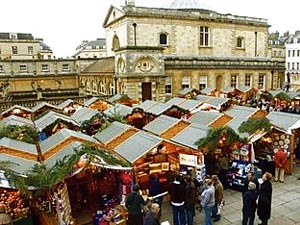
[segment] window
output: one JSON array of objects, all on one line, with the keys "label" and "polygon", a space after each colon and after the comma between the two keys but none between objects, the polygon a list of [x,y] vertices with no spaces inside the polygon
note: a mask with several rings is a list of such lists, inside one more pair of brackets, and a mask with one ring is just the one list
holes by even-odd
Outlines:
[{"label": "window", "polygon": [[4,72],[4,66],[2,65],[0,65],[0,72]]},{"label": "window", "polygon": [[109,93],[107,93],[111,95],[115,94],[114,87],[113,83],[109,83]]},{"label": "window", "polygon": [[288,62],[287,64],[287,68],[289,71],[290,67],[290,62]]},{"label": "window", "polygon": [[18,54],[18,50],[17,46],[12,46],[12,54]]},{"label": "window", "polygon": [[237,37],[237,41],[236,46],[238,48],[244,48],[244,44],[243,41],[244,43],[244,38],[242,37]]},{"label": "window", "polygon": [[210,31],[209,27],[205,26],[201,26],[200,29],[200,46],[208,47],[209,45],[209,31]]},{"label": "window", "polygon": [[276,58],[277,53],[275,50],[273,53],[274,58],[275,56]]},{"label": "window", "polygon": [[295,57],[295,50],[292,50],[292,57]]},{"label": "window", "polygon": [[27,72],[27,65],[23,64],[21,65],[20,66],[20,72]]},{"label": "window", "polygon": [[207,86],[207,75],[200,75],[199,78],[199,90],[202,90],[206,88]]},{"label": "window", "polygon": [[28,46],[28,53],[29,55],[33,55],[33,46]]},{"label": "window", "polygon": [[236,88],[237,86],[237,75],[231,75],[231,87],[232,87]]},{"label": "window", "polygon": [[165,33],[161,33],[159,36],[159,44],[162,45],[167,45],[167,34]]},{"label": "window", "polygon": [[288,50],[288,57],[290,57],[290,50]]},{"label": "window", "polygon": [[297,50],[297,57],[299,57],[300,55],[300,50]]},{"label": "window", "polygon": [[251,81],[252,75],[250,74],[246,74],[245,77],[245,86],[251,86]]},{"label": "window", "polygon": [[265,74],[259,74],[258,87],[260,89],[265,89]]},{"label": "window", "polygon": [[297,68],[295,69],[299,70],[299,62],[297,62]]},{"label": "window", "polygon": [[165,93],[168,94],[172,94],[172,78],[171,77],[167,77],[165,81]]},{"label": "window", "polygon": [[63,64],[62,66],[62,70],[65,71],[69,71],[69,64]]},{"label": "window", "polygon": [[188,76],[183,76],[182,79],[182,89],[186,88],[190,88],[190,77]]},{"label": "window", "polygon": [[105,86],[103,82],[101,82],[99,88],[99,92],[103,94],[105,94]]},{"label": "window", "polygon": [[48,64],[42,64],[42,69],[40,70],[45,71],[49,71],[49,69]]},{"label": "window", "polygon": [[294,62],[292,62],[292,70],[294,70]]}]

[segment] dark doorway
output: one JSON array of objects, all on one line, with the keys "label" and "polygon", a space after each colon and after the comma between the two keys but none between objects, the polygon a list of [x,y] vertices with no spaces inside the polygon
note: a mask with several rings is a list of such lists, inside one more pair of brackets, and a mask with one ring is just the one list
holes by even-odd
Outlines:
[{"label": "dark doorway", "polygon": [[152,100],[152,91],[151,82],[143,82],[142,85],[142,101],[148,100]]}]

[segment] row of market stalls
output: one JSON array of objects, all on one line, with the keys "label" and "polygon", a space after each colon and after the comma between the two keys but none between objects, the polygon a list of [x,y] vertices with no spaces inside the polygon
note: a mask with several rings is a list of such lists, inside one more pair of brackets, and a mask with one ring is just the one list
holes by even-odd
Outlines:
[{"label": "row of market stalls", "polygon": [[[195,143],[201,138],[205,138],[209,129],[228,126],[234,130],[242,137],[249,138],[247,147],[237,146],[232,153],[226,160],[231,162],[235,161],[240,162],[254,163],[254,158],[260,160],[267,171],[272,162],[275,150],[284,147],[289,154],[289,162],[286,169],[288,173],[292,173],[294,162],[295,150],[299,148],[299,137],[300,117],[296,114],[292,114],[274,111],[270,113],[263,109],[234,105],[230,99],[203,95],[197,95],[195,99],[188,99],[176,97],[164,103],[147,100],[139,104],[126,105],[121,103],[109,104],[100,98],[93,98],[85,104],[81,104],[68,100],[59,107],[46,103],[41,103],[34,110],[16,106],[2,113],[1,126],[27,126],[32,127],[38,131],[39,143],[27,143],[5,137],[0,140],[0,148],[1,160],[18,162],[12,169],[20,173],[28,172],[36,163],[44,163],[51,168],[58,160],[74,153],[74,149],[89,143],[98,148],[98,160],[91,163],[83,157],[76,165],[72,174],[66,178],[64,182],[58,186],[54,196],[55,200],[51,210],[58,212],[58,217],[51,217],[47,206],[41,215],[42,224],[49,224],[51,220],[59,218],[60,224],[64,221],[71,222],[76,214],[78,220],[89,221],[97,210],[108,210],[123,202],[125,197],[130,191],[133,182],[138,182],[143,189],[148,189],[150,182],[149,174],[155,174],[159,179],[164,189],[168,191],[168,179],[175,170],[184,171],[194,169],[201,173],[204,169],[203,164],[209,172],[217,161],[208,161]],[[243,122],[253,118],[268,118],[274,127],[269,131],[259,131],[251,136],[246,133],[239,133],[238,129]],[[107,118],[114,122],[102,130],[103,118]],[[221,147],[214,152],[214,160],[219,160],[219,156],[222,151]],[[47,205],[50,199],[41,201],[40,205]],[[113,121],[117,118],[128,123]]]}]

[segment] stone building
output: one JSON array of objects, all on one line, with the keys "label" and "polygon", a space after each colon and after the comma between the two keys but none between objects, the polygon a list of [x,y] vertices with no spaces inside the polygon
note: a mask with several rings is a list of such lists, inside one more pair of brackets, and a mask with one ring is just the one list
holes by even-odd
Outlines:
[{"label": "stone building", "polygon": [[[197,8],[149,8],[136,6],[133,0],[128,0],[122,9],[111,6],[104,21],[103,26],[106,30],[107,56],[114,56],[114,72],[111,76],[111,83],[115,83],[115,93],[123,93],[132,98],[141,100],[152,99],[158,101],[163,101],[175,95],[184,88],[190,88],[201,89],[209,87],[221,91],[222,88],[247,86],[259,89],[276,89],[281,87],[284,81],[284,62],[270,55],[270,50],[268,44],[268,31],[269,25],[266,19],[257,18],[227,14],[221,14],[214,11]],[[91,82],[95,77],[88,76],[88,71],[83,71],[81,75],[82,83]],[[102,83],[98,79],[98,84]]]},{"label": "stone building", "polygon": [[106,48],[106,42],[105,38],[98,38],[98,39],[90,41],[85,40],[76,48],[76,52],[73,57],[76,58],[101,58],[106,57],[107,53]]},{"label": "stone building", "polygon": [[9,101],[12,104],[25,104],[25,102],[46,99],[48,100],[61,98],[63,101],[67,98],[77,97],[82,93],[79,81],[79,77],[80,71],[96,61],[96,59],[56,59],[52,57],[52,49],[42,42],[42,39],[35,39],[31,34],[17,33],[0,33],[0,102],[5,102],[5,104],[1,104],[1,108],[7,106]]},{"label": "stone building", "polygon": [[39,38],[35,39],[30,33],[0,33],[0,59],[4,60],[9,59],[50,59],[53,57],[53,53],[51,49],[42,41],[44,40]]}]

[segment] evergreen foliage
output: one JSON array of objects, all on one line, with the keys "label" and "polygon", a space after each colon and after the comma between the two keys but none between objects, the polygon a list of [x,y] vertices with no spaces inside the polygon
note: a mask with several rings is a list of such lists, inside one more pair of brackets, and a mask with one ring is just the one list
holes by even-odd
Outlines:
[{"label": "evergreen foliage", "polygon": [[248,120],[243,122],[238,129],[239,132],[242,133],[246,132],[246,133],[250,134],[250,135],[254,133],[258,130],[265,129],[263,130],[268,131],[271,129],[272,125],[269,120],[270,119],[264,118],[254,118],[252,119],[248,119]]}]

